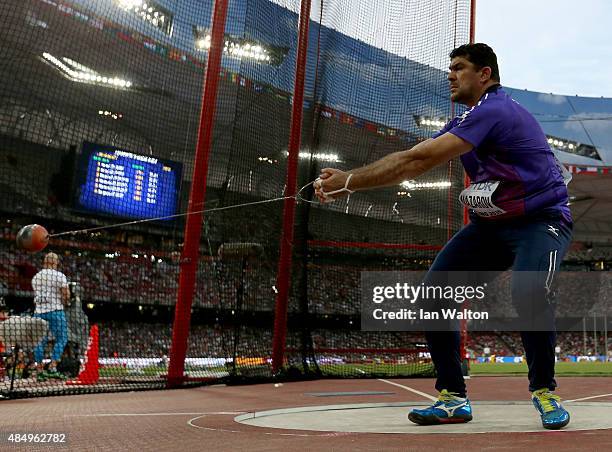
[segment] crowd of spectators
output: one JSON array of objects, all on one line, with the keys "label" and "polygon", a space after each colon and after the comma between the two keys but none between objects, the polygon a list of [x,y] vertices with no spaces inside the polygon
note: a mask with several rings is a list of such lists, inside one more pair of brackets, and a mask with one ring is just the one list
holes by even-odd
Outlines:
[{"label": "crowd of spectators", "polygon": [[[190,328],[187,356],[201,358],[228,357],[234,354],[234,342],[236,338],[236,352],[238,356],[268,356],[271,350],[272,333],[270,329],[240,326],[237,332],[234,328],[217,325],[194,325]],[[100,323],[100,357],[124,357],[155,358],[169,354],[171,339],[171,325],[158,323],[154,324],[121,322],[112,321]],[[356,330],[346,330],[316,329],[311,332],[313,350],[339,354],[362,350],[417,350],[425,344],[425,336],[421,333],[409,332],[367,332]],[[466,350],[473,358],[481,356],[521,356],[524,354],[519,332],[502,333],[496,332],[470,332],[467,336]],[[590,356],[604,353],[604,335],[597,334],[597,346],[592,332],[560,332],[558,336],[559,358],[569,355],[581,355]],[[287,337],[287,349],[294,352],[303,349],[300,335],[294,331],[290,331]]]},{"label": "crowd of spectators", "polygon": [[[401,332],[368,332],[340,329],[315,329],[310,334],[312,349],[304,346],[301,335],[296,331],[289,331],[287,338],[287,358],[299,363],[302,351],[310,349],[321,364],[333,359],[343,359],[349,362],[368,362],[379,359],[387,361],[417,360],[427,355],[423,333]],[[99,323],[99,358],[129,359],[133,362],[143,359],[143,366],[151,365],[151,360],[160,365],[167,364],[170,356],[172,337],[172,325],[168,323],[141,323],[121,321],[105,321]],[[189,332],[187,358],[254,358],[268,360],[272,349],[272,333],[270,329],[242,326],[215,325],[192,325]],[[469,332],[465,348],[467,355],[472,359],[483,357],[520,357],[524,354],[519,333]],[[558,333],[558,349],[557,356],[561,361],[573,356],[599,356],[605,353],[604,335],[600,334],[573,332]],[[21,350],[16,373],[24,378],[30,373],[33,361],[31,350]],[[6,350],[0,366],[0,378],[8,378],[13,364],[11,350]],[[612,361],[612,352],[608,352],[608,356]],[[52,340],[47,347],[52,347]]]},{"label": "crowd of spectators", "polygon": [[473,357],[484,356],[520,356],[523,354],[522,347],[520,340],[520,335],[517,333],[505,333],[483,332],[471,332],[467,337],[466,351]]},{"label": "crowd of spectators", "polygon": [[[99,335],[100,356],[118,358],[154,358],[169,356],[172,337],[172,325],[162,323],[138,323],[119,321],[107,321],[99,323]],[[227,327],[223,328],[219,325],[192,325],[189,331],[187,357],[212,358],[233,356],[235,348],[240,356],[261,356],[266,354],[266,349],[270,346],[272,338],[271,330],[241,326],[236,329]]]},{"label": "crowd of spectators", "polygon": [[[105,253],[65,249],[58,250],[62,258],[61,268],[71,281],[77,281],[83,289],[85,301],[93,303],[114,303],[173,306],[176,300],[180,267],[178,256],[160,256],[164,253],[137,254]],[[273,311],[276,294],[276,265],[265,258],[249,260],[244,268],[241,259],[224,260],[215,255],[201,258],[196,275],[196,287],[193,306],[220,309],[236,309],[248,311]],[[317,315],[359,315],[361,275],[363,270],[380,270],[394,267],[379,261],[368,268],[362,261],[348,264],[326,263],[319,259],[319,263],[308,263],[306,269],[306,283],[309,313]],[[558,278],[557,297],[561,314],[580,318],[594,305],[602,315],[611,304],[612,282],[607,272],[565,272]],[[9,241],[0,241],[0,295],[12,294],[24,296],[32,295],[31,279],[41,266],[40,255],[27,253],[14,247]],[[498,301],[489,290],[486,303],[490,312],[511,315],[512,305]],[[298,311],[302,308],[298,300],[302,295],[294,283],[289,306],[291,311]],[[399,265],[405,270],[422,270],[425,266],[417,260],[404,259]],[[500,276],[497,285],[509,293],[510,279],[508,274]]]},{"label": "crowd of spectators", "polygon": [[612,247],[590,247],[585,249],[575,250],[571,250],[567,253],[565,257],[565,261],[570,262],[575,262],[582,263],[598,261],[608,262],[612,262]]},{"label": "crowd of spectators", "polygon": [[[121,254],[86,251],[64,250],[61,254],[63,271],[71,281],[79,282],[83,288],[86,300],[93,302],[114,302],[151,305],[173,305],[176,301],[179,272],[179,255],[163,256],[158,252]],[[248,261],[244,273],[241,259],[222,259],[215,255],[205,255],[200,261],[196,275],[195,307],[234,308],[240,302],[241,308],[259,311],[273,311],[276,294],[277,264],[265,258]],[[386,267],[365,267],[325,264],[307,264],[306,280],[310,312],[320,314],[358,314],[360,303],[358,294],[362,270],[380,270]],[[26,253],[17,249],[10,242],[0,241],[0,283],[6,292],[11,291],[19,295],[31,294],[31,278],[40,266],[39,255]],[[300,310],[298,298],[302,296],[294,283],[289,308],[293,311]],[[401,267],[407,270],[419,268],[419,260],[404,260]],[[237,295],[242,285],[241,300]]]},{"label": "crowd of spectators", "polygon": [[[142,247],[130,249],[107,240],[79,247],[77,242],[64,241],[54,249],[62,258],[62,270],[70,280],[81,284],[86,302],[131,304],[172,307],[176,302],[180,264],[180,253],[169,248],[155,249]],[[275,252],[266,252],[258,259],[248,260],[245,265],[241,258],[223,259],[204,248],[197,270],[193,307],[236,310],[273,312],[277,291],[276,286],[277,267]],[[418,258],[389,257],[386,261],[378,256],[369,263],[366,255],[349,259],[337,253],[324,251],[311,256],[304,272],[309,314],[325,316],[358,316],[360,312],[360,287],[362,270],[398,269],[406,270],[425,270],[431,262],[430,257]],[[164,358],[170,355],[171,325],[166,323],[139,323],[116,320],[100,322],[100,357]],[[208,326],[193,324],[190,331],[187,355],[193,357],[264,356],[269,354],[273,333],[268,329],[242,326],[237,329],[227,325]],[[310,332],[314,350],[407,349],[425,342],[423,335],[416,333],[373,333],[339,329],[317,329]],[[12,295],[27,297],[32,295],[31,279],[40,268],[40,254],[28,254],[13,245],[14,228],[5,225],[0,231],[0,296]],[[589,290],[584,290],[586,278],[596,279],[606,272],[568,273],[558,289],[563,298],[569,301],[567,314],[584,315],[584,306],[598,305],[603,313],[610,304],[612,289],[609,278],[594,292],[592,283],[588,284]],[[470,356],[522,356],[523,350],[519,333],[500,333],[472,332],[465,347]],[[558,333],[559,356],[601,354],[605,349],[604,338],[590,332],[585,335],[581,333]],[[565,261],[573,264],[572,270],[583,264],[585,270],[594,268],[585,263],[596,261],[612,262],[612,250],[595,248],[571,251]],[[295,283],[292,288],[289,303],[290,314],[298,312],[304,307],[299,300],[303,295]],[[302,338],[296,331],[287,336],[287,348],[295,350],[303,349]],[[248,227],[235,221],[236,235],[248,233]],[[501,284],[509,285],[509,279],[502,279]],[[493,308],[496,302],[492,298],[488,300]],[[293,277],[302,278],[298,270]],[[265,237],[256,237],[260,241],[265,243]]]}]

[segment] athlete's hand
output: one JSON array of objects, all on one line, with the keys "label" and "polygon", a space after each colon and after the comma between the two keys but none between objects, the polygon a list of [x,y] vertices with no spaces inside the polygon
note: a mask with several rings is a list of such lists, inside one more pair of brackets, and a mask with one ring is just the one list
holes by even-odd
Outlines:
[{"label": "athlete's hand", "polygon": [[337,169],[329,168],[323,168],[319,177],[314,183],[315,194],[321,203],[325,203],[332,202],[336,199],[346,196],[352,193],[351,189],[347,185],[347,181],[349,178],[350,174]]}]

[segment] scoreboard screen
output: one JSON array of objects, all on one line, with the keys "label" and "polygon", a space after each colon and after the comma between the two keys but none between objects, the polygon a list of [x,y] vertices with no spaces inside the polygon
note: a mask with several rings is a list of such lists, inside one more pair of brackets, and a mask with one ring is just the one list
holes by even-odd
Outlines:
[{"label": "scoreboard screen", "polygon": [[161,159],[151,156],[136,154],[113,147],[85,142],[77,165],[75,203],[77,209],[93,213],[108,214],[126,218],[141,219],[169,216],[177,213],[178,197],[182,171],[182,163]]}]

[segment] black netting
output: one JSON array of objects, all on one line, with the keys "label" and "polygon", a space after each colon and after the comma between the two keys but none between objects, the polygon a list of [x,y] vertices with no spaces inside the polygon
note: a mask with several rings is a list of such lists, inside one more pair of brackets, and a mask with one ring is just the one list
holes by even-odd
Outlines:
[{"label": "black netting", "polygon": [[[301,165],[310,180],[327,166],[345,169],[359,167],[393,152],[405,149],[431,136],[433,125],[450,116],[451,110],[444,73],[438,69],[447,63],[450,50],[468,39],[469,2],[390,2],[384,10],[371,3],[350,9],[343,1],[322,1],[313,8],[317,20],[311,32],[312,76],[307,89],[312,99],[312,109],[306,111],[311,119],[303,141],[303,152],[307,153]],[[305,207],[298,213],[297,224],[305,223],[299,243],[297,265],[304,267],[299,277],[294,278],[295,298],[293,307],[302,319],[293,325],[295,336],[306,342],[290,356],[297,367],[325,376],[417,375],[431,374],[432,369],[421,335],[360,332],[360,278],[363,271],[424,269],[429,265],[436,252],[463,223],[462,213],[455,200],[463,186],[463,171],[457,161],[398,187],[354,194],[345,200],[323,206]],[[358,29],[359,41],[336,30],[353,33]],[[301,315],[305,310],[309,313],[306,322]]]},{"label": "black netting", "polygon": [[[21,395],[165,387],[171,352],[186,217],[140,221],[187,212],[201,112],[203,83],[209,50],[213,1],[131,0],[12,0],[0,5],[0,226],[0,284],[4,317],[15,319],[3,326],[0,392]],[[207,180],[204,218],[184,369],[191,381],[270,377],[278,266],[283,226],[283,201],[264,202],[286,196],[287,161],[297,50],[300,1],[237,0],[229,3]],[[387,1],[384,10],[372,2],[313,1],[308,44],[302,140],[296,178],[299,189],[314,179],[325,165],[346,169],[360,166],[429,137],[451,112],[444,72],[450,50],[468,40],[469,1],[415,0]],[[362,270],[425,269],[439,248],[463,222],[456,198],[463,185],[463,171],[456,161],[403,186],[352,195],[349,200],[325,206],[300,202],[296,209],[291,288],[288,306],[285,374],[331,376],[422,375],[432,371],[422,337],[414,334],[362,333],[359,328],[359,280]],[[48,251],[58,254],[59,268],[70,283],[70,304],[59,308],[66,317],[67,346],[55,357],[57,321],[47,321],[51,339],[39,358],[33,355],[39,332],[33,326],[42,302],[32,283]],[[27,224],[42,224],[53,235],[45,253],[29,253],[15,246],[16,233]],[[9,328],[29,332],[8,337]],[[87,233],[64,233],[96,227]]]}]

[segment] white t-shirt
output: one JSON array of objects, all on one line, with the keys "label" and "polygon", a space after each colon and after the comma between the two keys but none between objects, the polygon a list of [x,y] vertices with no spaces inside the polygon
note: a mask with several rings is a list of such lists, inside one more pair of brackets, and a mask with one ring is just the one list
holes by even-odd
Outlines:
[{"label": "white t-shirt", "polygon": [[35,313],[44,313],[59,310],[63,310],[62,292],[62,288],[68,286],[68,282],[66,276],[62,273],[56,270],[50,269],[43,269],[34,276],[31,283],[35,293]]}]

